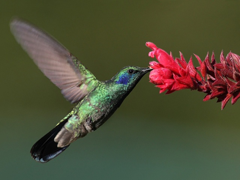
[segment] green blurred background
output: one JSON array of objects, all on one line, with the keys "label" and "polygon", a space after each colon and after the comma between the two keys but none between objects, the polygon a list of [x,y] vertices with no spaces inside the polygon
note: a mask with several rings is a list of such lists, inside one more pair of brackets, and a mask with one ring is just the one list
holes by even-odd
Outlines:
[{"label": "green blurred background", "polygon": [[183,90],[170,95],[158,94],[159,90],[149,83],[148,77],[145,76],[115,114],[98,130],[72,144],[70,148],[57,158],[46,164],[37,163],[30,156],[29,152],[32,145],[70,111],[73,106],[63,98],[58,88],[53,85],[40,71],[32,61],[16,42],[9,30],[9,21],[16,16],[26,19],[50,33],[69,49],[76,56],[101,80],[107,80],[123,67],[127,65],[147,66],[152,59],[148,57],[149,50],[145,45],[145,41],[151,41],[168,52],[172,51],[174,56],[179,57],[180,50],[188,60],[195,52],[203,59],[208,51],[214,51],[218,61],[221,50],[227,54],[230,50],[240,55],[240,1],[234,0],[190,1],[186,0],[179,1],[145,0],[130,1],[126,0],[84,1],[25,0],[17,1],[2,1],[0,8],[1,52],[0,78],[1,82],[0,149],[0,179],[32,180],[45,179],[102,179],[160,180],[240,180],[240,133],[239,102],[233,106],[228,104],[224,110],[220,111],[220,104],[213,100],[206,102],[202,101],[204,94],[195,91]]}]

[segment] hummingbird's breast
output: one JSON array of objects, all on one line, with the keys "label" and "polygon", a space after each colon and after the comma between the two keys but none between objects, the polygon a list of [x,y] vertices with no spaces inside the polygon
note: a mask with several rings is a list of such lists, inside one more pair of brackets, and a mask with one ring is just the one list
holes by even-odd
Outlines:
[{"label": "hummingbird's breast", "polygon": [[83,121],[88,119],[88,121],[91,121],[91,126],[94,128],[91,130],[94,130],[101,126],[115,111],[118,107],[120,105],[118,105],[122,98],[118,98],[122,95],[117,94],[113,89],[104,83],[101,83],[101,84],[85,98],[83,103],[79,108],[79,115],[81,116],[82,113],[84,113],[84,119]]},{"label": "hummingbird's breast", "polygon": [[73,110],[70,114],[71,114],[71,116],[68,120],[68,122],[65,126],[68,130],[75,133],[75,137],[82,137],[86,135],[87,133],[95,130],[103,124],[115,111],[120,105],[123,99],[121,93],[116,93],[116,91],[104,83],[100,83],[95,89],[82,99],[79,103]]}]

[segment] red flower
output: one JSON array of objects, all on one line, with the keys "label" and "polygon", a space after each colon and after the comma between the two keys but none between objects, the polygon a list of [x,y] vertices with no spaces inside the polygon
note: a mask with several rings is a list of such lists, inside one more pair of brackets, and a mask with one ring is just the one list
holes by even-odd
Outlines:
[{"label": "red flower", "polygon": [[163,50],[159,48],[154,44],[150,42],[146,42],[146,46],[153,50],[149,54],[149,56],[158,60],[158,62],[153,61],[149,63],[151,68],[154,69],[150,73],[149,77],[151,82],[160,88],[160,93],[167,91],[166,93],[168,94],[178,90],[185,89],[197,90],[203,92],[207,94],[204,99],[205,102],[210,99],[217,98],[217,102],[222,102],[221,108],[223,109],[228,101],[232,98],[231,103],[233,104],[237,101],[240,96],[240,56],[231,52],[224,58],[223,52],[221,53],[220,58],[220,63],[216,63],[214,53],[212,53],[211,62],[208,53],[203,62],[198,55],[194,55],[199,63],[199,67],[194,67],[191,57],[188,64],[180,51],[180,58],[176,58],[174,59],[171,53],[169,54]]}]

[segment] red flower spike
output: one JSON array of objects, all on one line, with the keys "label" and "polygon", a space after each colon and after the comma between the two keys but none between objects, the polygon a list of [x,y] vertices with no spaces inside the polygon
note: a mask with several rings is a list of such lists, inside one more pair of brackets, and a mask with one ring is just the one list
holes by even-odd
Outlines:
[{"label": "red flower spike", "polygon": [[179,65],[178,71],[180,76],[185,76],[186,75],[186,71],[181,67]]},{"label": "red flower spike", "polygon": [[188,87],[188,85],[180,84],[182,83],[175,82],[172,87],[170,91],[167,92],[167,94],[171,93],[175,91],[183,89],[187,89]]},{"label": "red flower spike", "polygon": [[172,71],[176,73],[180,73],[178,71],[178,65],[174,60],[168,53],[161,49],[159,49],[155,51],[156,55],[157,60],[158,58],[159,63],[165,67],[170,69]]},{"label": "red flower spike", "polygon": [[225,91],[224,90],[220,90],[215,88],[213,89],[212,90],[212,91],[210,99],[212,99],[221,95],[224,95],[225,93]]},{"label": "red flower spike", "polygon": [[227,60],[228,65],[232,65],[232,63],[231,58],[232,54],[233,53],[229,52],[226,57],[226,62]]},{"label": "red flower spike", "polygon": [[182,68],[185,69],[187,65],[187,62],[182,60],[183,59],[175,58],[175,61],[180,65],[181,65]]},{"label": "red flower spike", "polygon": [[155,61],[151,61],[149,64],[152,69],[155,69],[163,67],[163,66],[158,63]]},{"label": "red flower spike", "polygon": [[215,58],[214,52],[212,52],[211,60],[211,64],[215,64],[216,63]]},{"label": "red flower spike", "polygon": [[220,70],[220,69],[224,69],[224,65],[220,63],[217,63],[213,66],[217,69]]},{"label": "red flower spike", "polygon": [[186,89],[197,90],[206,93],[206,95],[202,101],[206,101],[210,99],[217,98],[217,102],[221,102],[221,108],[223,109],[226,105],[228,101],[232,98],[231,103],[234,104],[240,97],[240,56],[231,52],[225,58],[222,51],[220,55],[220,63],[216,63],[215,57],[214,53],[212,53],[210,62],[209,54],[208,52],[203,62],[200,57],[194,54],[199,63],[199,67],[194,67],[193,62],[191,57],[188,63],[186,61],[182,53],[180,51],[180,58],[174,58],[171,52],[170,54],[159,48],[153,43],[147,42],[146,45],[152,50],[149,54],[150,57],[154,57],[159,61],[157,62],[153,61],[149,63],[152,70],[149,76],[150,82],[156,85],[160,89],[160,93],[167,91],[166,94],[169,94],[182,89]]},{"label": "red flower spike", "polygon": [[152,52],[149,52],[148,56],[152,57],[153,59],[155,56],[155,51],[150,51]]},{"label": "red flower spike", "polygon": [[180,84],[178,85],[184,85],[189,88],[193,90],[196,88],[194,82],[193,82],[191,77],[189,75],[185,77],[181,77],[175,80]]},{"label": "red flower spike", "polygon": [[187,64],[187,63],[182,53],[180,52],[179,51],[182,64],[181,62],[181,64],[183,68],[186,68]]},{"label": "red flower spike", "polygon": [[197,67],[197,71],[198,69],[201,73],[201,74],[204,79],[206,78],[206,67],[205,62],[202,62],[200,58],[200,57],[195,54],[194,55],[197,59],[200,65],[200,67]]},{"label": "red flower spike", "polygon": [[187,67],[190,75],[191,77],[195,77],[195,76],[197,72],[194,66],[192,60],[192,56],[190,59]]},{"label": "red flower spike", "polygon": [[212,65],[209,60],[209,53],[207,53],[207,54],[204,61],[208,70],[212,72],[214,71]]},{"label": "red flower spike", "polygon": [[226,98],[221,102],[221,109],[223,110],[227,103],[230,99],[232,96],[231,94],[227,94]]},{"label": "red flower spike", "polygon": [[230,87],[235,85],[235,83],[226,78],[226,81],[228,86],[226,87]]},{"label": "red flower spike", "polygon": [[233,57],[231,57],[235,66],[235,68],[239,70],[240,68],[240,56],[236,54],[232,53],[231,52],[232,56]]},{"label": "red flower spike", "polygon": [[210,100],[211,96],[212,95],[206,95],[204,99],[203,100],[203,101],[207,101]]},{"label": "red flower spike", "polygon": [[228,92],[231,94],[235,94],[235,93],[240,91],[240,87],[235,84],[229,88]]},{"label": "red flower spike", "polygon": [[236,92],[235,94],[234,92],[231,102],[233,104],[237,103],[236,102],[240,97],[240,92]]},{"label": "red flower spike", "polygon": [[150,42],[146,42],[146,46],[153,50],[154,51],[158,49],[158,48],[155,44]]},{"label": "red flower spike", "polygon": [[225,60],[224,55],[222,50],[220,56],[220,60],[221,64],[223,64],[225,67]]}]

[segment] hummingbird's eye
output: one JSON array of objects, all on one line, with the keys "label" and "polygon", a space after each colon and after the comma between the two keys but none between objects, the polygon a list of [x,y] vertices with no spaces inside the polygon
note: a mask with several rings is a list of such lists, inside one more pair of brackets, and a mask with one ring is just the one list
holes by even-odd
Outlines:
[{"label": "hummingbird's eye", "polygon": [[134,73],[134,70],[133,69],[129,69],[128,72],[130,74]]}]

